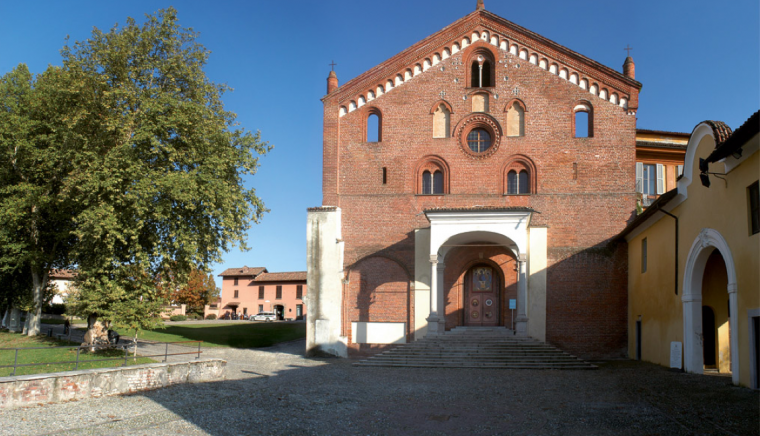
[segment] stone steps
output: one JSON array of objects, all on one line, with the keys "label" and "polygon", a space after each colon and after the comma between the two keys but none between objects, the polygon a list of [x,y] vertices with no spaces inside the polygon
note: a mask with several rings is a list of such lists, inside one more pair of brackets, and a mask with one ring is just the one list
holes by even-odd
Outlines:
[{"label": "stone steps", "polygon": [[549,345],[530,338],[515,337],[511,330],[501,327],[492,328],[458,327],[438,337],[424,339],[408,344],[400,345],[354,364],[356,366],[439,368],[488,368],[511,369],[596,369],[596,366]]}]

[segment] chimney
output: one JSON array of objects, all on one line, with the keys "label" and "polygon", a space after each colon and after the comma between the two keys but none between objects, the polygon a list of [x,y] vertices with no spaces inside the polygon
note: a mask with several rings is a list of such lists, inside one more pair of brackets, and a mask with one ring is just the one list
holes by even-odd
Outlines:
[{"label": "chimney", "polygon": [[625,61],[623,65],[623,74],[628,77],[634,79],[635,79],[635,65],[632,58],[629,55],[625,60]]},{"label": "chimney", "polygon": [[328,76],[327,81],[327,92],[328,94],[332,92],[336,89],[338,88],[338,79],[336,73],[333,71],[331,71]]}]

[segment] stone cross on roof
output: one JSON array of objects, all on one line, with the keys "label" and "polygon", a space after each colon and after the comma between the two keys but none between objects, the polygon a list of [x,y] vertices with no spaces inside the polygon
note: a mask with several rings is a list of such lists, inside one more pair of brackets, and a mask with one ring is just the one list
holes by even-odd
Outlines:
[{"label": "stone cross on roof", "polygon": [[632,50],[632,49],[629,45],[628,43],[626,48],[623,49],[627,51],[627,56],[630,57],[630,50]]}]

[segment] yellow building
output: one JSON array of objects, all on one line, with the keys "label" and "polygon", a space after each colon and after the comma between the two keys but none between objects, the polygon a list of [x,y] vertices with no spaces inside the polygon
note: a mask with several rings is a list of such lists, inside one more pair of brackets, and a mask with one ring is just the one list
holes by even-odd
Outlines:
[{"label": "yellow building", "polygon": [[701,374],[706,371],[730,373],[735,384],[759,388],[760,344],[760,195],[758,187],[760,168],[760,110],[734,132],[722,122],[705,121],[697,125],[689,137],[682,176],[677,180],[676,188],[661,195],[620,234],[628,243],[629,267],[629,318],[629,356],[667,366],[678,366],[682,362],[684,371]]}]

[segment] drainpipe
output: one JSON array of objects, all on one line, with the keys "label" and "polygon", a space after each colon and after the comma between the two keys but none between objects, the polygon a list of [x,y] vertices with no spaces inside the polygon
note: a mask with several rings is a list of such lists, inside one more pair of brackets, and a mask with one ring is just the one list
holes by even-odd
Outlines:
[{"label": "drainpipe", "polygon": [[679,255],[678,257],[679,249],[679,222],[678,217],[662,209],[658,205],[658,211],[659,211],[675,219],[675,290],[675,295],[678,295],[678,275]]}]

